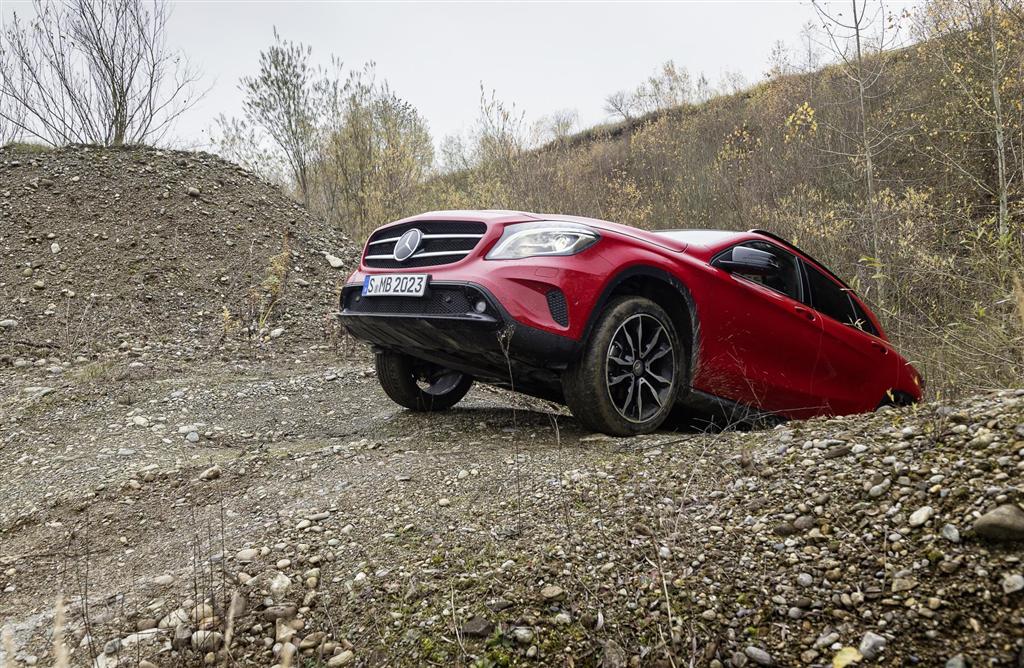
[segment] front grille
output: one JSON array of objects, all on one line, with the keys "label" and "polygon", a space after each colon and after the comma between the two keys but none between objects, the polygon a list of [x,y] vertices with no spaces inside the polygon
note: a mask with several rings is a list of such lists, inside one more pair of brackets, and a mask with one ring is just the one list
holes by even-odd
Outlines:
[{"label": "front grille", "polygon": [[560,290],[552,289],[546,295],[550,313],[554,322],[562,326],[568,326],[569,318],[567,305],[565,296]]},{"label": "front grille", "polygon": [[[374,297],[362,297],[360,287],[345,288],[342,298],[342,306],[345,311],[360,314],[409,315],[437,315],[448,316],[467,315],[480,316],[479,312],[474,309],[474,305],[481,300],[487,301],[478,291],[460,287],[430,285],[423,297],[380,296]],[[492,315],[495,311],[488,305],[485,314]]]},{"label": "front grille", "polygon": [[[455,262],[462,259],[474,249],[486,231],[486,224],[479,222],[445,221],[416,221],[378,230],[371,235],[364,258],[364,263],[367,267],[380,268],[396,268],[436,266]],[[423,234],[421,246],[412,257],[401,262],[394,259],[395,246],[399,237],[411,228],[418,228]]]}]

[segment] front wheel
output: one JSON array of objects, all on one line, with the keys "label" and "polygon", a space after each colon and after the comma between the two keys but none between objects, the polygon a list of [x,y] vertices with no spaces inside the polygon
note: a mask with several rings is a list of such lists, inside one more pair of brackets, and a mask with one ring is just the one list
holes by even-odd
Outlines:
[{"label": "front wheel", "polygon": [[629,436],[653,431],[661,425],[672,410],[677,396],[686,377],[687,355],[670,317],[657,303],[642,297],[621,297],[611,302],[599,316],[581,357],[563,375],[563,386],[567,404],[576,418],[588,428],[615,436]]},{"label": "front wheel", "polygon": [[391,351],[384,351],[376,354],[376,369],[379,382],[386,394],[399,405],[414,411],[429,412],[446,410],[457,404],[466,394],[474,383],[471,376],[399,353]]}]

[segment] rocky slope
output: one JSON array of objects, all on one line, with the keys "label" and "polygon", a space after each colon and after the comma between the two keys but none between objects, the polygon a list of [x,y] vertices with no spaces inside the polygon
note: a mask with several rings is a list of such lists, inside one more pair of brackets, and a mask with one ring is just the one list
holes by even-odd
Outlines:
[{"label": "rocky slope", "polygon": [[572,419],[540,408],[511,410],[509,396],[480,388],[451,413],[424,417],[394,408],[381,394],[370,371],[355,362],[330,366],[232,361],[171,375],[131,377],[119,386],[127,404],[98,380],[62,385],[39,397],[43,369],[6,371],[12,395],[0,410],[6,466],[0,473],[0,610],[20,661],[52,663],[53,602],[62,591],[67,615],[63,634],[74,665],[193,665],[200,662],[242,665],[818,665],[1019,665],[1024,651],[1024,509],[1024,391],[1006,391],[958,402],[857,417],[790,423],[769,431],[658,435],[619,440],[581,432]]},{"label": "rocky slope", "polygon": [[274,334],[305,341],[322,339],[334,327],[330,315],[343,270],[330,267],[324,253],[336,255],[347,268],[355,259],[356,249],[350,240],[310,215],[281,192],[238,167],[209,154],[137,149],[66,148],[49,152],[10,148],[0,149],[0,352],[9,361],[33,362],[45,356],[67,362],[79,356],[89,357],[122,346],[163,345],[186,355],[213,348],[224,341],[258,343]]}]

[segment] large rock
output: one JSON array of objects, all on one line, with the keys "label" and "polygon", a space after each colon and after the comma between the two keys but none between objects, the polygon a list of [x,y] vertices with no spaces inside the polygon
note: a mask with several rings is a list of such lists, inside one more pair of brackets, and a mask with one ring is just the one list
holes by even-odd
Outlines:
[{"label": "large rock", "polygon": [[1005,504],[986,513],[975,521],[974,529],[978,536],[995,541],[1024,541],[1024,510],[1014,504]]}]

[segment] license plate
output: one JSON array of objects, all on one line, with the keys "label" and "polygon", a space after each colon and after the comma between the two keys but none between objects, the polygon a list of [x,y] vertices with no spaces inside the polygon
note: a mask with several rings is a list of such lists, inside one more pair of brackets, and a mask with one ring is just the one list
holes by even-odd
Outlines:
[{"label": "license plate", "polygon": [[420,297],[424,295],[428,280],[428,274],[381,274],[379,275],[369,275],[364,278],[362,296],[407,296]]}]

